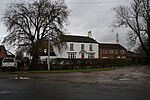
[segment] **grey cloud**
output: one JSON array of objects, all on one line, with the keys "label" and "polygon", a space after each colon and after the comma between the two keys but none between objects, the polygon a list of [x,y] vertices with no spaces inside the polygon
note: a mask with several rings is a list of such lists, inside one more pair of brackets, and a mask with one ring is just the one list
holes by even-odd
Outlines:
[{"label": "grey cloud", "polygon": [[[70,34],[81,35],[87,35],[88,30],[89,31],[92,31],[93,35],[93,38],[100,42],[108,42],[115,43],[115,38],[117,31],[116,33],[112,33],[111,30],[110,25],[114,19],[114,12],[111,11],[112,7],[115,7],[116,5],[123,4],[123,2],[115,3],[108,3],[90,4],[70,4],[68,3],[83,2],[111,2],[111,1],[113,2],[114,0],[77,0],[65,0],[68,6],[71,11],[69,18],[69,20],[70,24],[66,27],[68,31]],[[120,39],[120,43],[127,48],[126,41],[125,33],[118,31]],[[0,27],[0,32],[1,36],[5,36],[6,32],[5,28]],[[0,18],[2,13],[3,12],[6,5],[4,5],[0,7]],[[2,0],[0,3],[5,4],[9,3],[14,0],[5,0],[5,1],[2,2]],[[0,26],[2,26],[2,22],[0,22]],[[125,5],[128,5],[128,3],[125,3]],[[27,1],[32,1],[30,0],[24,0]],[[125,0],[128,1],[132,1],[130,0]],[[17,0],[15,0],[15,1],[19,1]],[[124,0],[119,0],[122,1]]]}]

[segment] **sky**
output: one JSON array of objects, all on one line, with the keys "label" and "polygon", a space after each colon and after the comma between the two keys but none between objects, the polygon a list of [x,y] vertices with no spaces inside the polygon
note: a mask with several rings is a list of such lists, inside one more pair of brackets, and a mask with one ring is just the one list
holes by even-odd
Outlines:
[{"label": "sky", "polygon": [[[88,31],[91,31],[92,33],[92,37],[96,40],[101,43],[116,43],[116,34],[119,34],[119,43],[127,49],[129,48],[127,44],[127,36],[125,31],[123,30],[125,29],[118,29],[113,32],[110,30],[112,29],[111,24],[115,19],[115,12],[112,11],[112,8],[117,6],[119,5],[123,5],[127,6],[130,5],[131,0],[65,0],[65,1],[69,8],[71,12],[68,18],[69,23],[68,26],[66,26],[67,33],[70,35],[74,35],[87,36]],[[6,8],[7,4],[12,2],[15,1],[17,2],[19,0],[4,0],[0,1],[0,18],[2,18],[2,14],[3,14]],[[8,34],[6,30],[6,28],[3,24],[2,20],[0,20],[0,40]],[[32,0],[24,0],[27,1],[27,2]]]}]

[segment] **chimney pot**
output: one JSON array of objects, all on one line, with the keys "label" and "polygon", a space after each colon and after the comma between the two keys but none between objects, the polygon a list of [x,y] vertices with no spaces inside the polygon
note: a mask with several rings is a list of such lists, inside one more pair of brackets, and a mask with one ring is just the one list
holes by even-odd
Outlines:
[{"label": "chimney pot", "polygon": [[92,34],[90,30],[88,33],[88,37],[92,38]]}]

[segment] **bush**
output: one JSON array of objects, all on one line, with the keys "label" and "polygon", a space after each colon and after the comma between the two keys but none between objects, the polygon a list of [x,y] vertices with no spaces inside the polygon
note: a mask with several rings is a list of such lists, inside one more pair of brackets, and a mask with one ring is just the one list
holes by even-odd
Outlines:
[{"label": "bush", "polygon": [[119,59],[121,58],[117,58],[101,59],[72,59],[58,58],[59,59],[52,60],[51,63],[52,64],[51,69],[54,70],[67,70],[82,69],[87,69],[91,68],[89,69],[96,68],[106,68],[115,67],[126,66],[131,65],[131,59],[125,58]]}]

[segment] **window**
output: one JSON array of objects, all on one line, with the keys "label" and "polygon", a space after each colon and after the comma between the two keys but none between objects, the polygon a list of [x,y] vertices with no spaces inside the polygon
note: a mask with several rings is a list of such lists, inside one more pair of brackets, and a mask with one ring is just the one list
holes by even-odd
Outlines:
[{"label": "window", "polygon": [[95,54],[93,53],[89,53],[88,56],[88,58],[95,58]]},{"label": "window", "polygon": [[107,54],[107,50],[103,50],[103,52],[102,50],[103,54]]},{"label": "window", "polygon": [[123,54],[126,52],[123,50],[120,51],[122,55]]},{"label": "window", "polygon": [[89,51],[93,51],[93,45],[91,43],[89,46]]},{"label": "window", "polygon": [[68,53],[68,58],[76,58],[76,53]]},{"label": "window", "polygon": [[110,54],[113,54],[113,50],[110,50]]},{"label": "window", "polygon": [[84,50],[84,44],[81,44],[81,50]]},{"label": "window", "polygon": [[70,44],[70,51],[74,51],[74,45],[72,44]]}]

